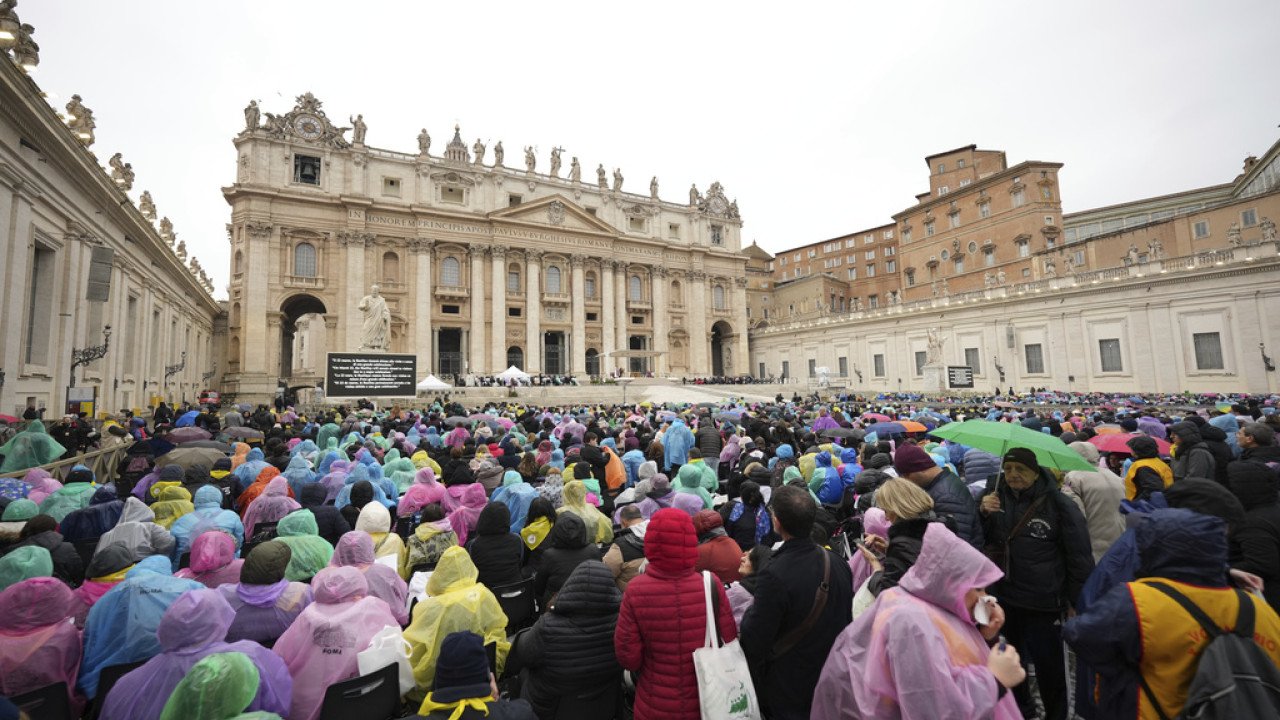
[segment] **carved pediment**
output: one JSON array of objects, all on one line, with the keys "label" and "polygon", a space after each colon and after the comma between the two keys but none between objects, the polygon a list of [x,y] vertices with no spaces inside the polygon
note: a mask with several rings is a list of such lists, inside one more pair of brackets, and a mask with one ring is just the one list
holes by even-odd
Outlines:
[{"label": "carved pediment", "polygon": [[351,128],[335,126],[321,108],[323,103],[309,92],[297,97],[294,110],[279,116],[264,112],[265,123],[261,128],[268,136],[314,144],[342,150],[349,148],[350,144],[342,135]]},{"label": "carved pediment", "polygon": [[569,230],[583,230],[591,232],[618,235],[619,231],[590,213],[565,196],[557,194],[495,211],[488,215],[492,220],[508,220],[531,223]]},{"label": "carved pediment", "polygon": [[474,187],[476,183],[469,175],[452,171],[430,173],[430,179],[434,182],[446,186],[457,186]]}]

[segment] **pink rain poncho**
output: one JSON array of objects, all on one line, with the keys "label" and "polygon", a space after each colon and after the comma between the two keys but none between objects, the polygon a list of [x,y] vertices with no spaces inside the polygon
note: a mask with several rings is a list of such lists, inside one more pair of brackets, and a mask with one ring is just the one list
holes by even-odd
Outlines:
[{"label": "pink rain poncho", "polygon": [[986,718],[1018,720],[1022,717],[1012,693],[999,698],[999,683],[986,666],[989,650],[964,603],[967,590],[986,587],[1003,576],[1000,570],[983,555],[937,522],[927,528],[919,557],[897,586],[881,593],[874,604],[839,635],[830,652],[816,688],[812,708],[812,720],[912,719],[951,718],[956,720]]},{"label": "pink rain poncho", "polygon": [[156,632],[162,651],[143,665],[122,677],[106,696],[99,720],[158,720],[169,697],[187,672],[204,657],[216,653],[239,652],[251,659],[258,670],[260,681],[254,698],[246,710],[271,712],[283,715],[288,711],[294,683],[283,661],[273,653],[255,642],[245,641],[230,643],[223,640],[235,613],[218,592],[208,589],[188,591],[175,600],[164,613]]},{"label": "pink rain poncho", "polygon": [[98,545],[99,551],[110,545],[121,545],[130,551],[137,560],[156,555],[162,555],[168,560],[174,548],[175,542],[170,532],[156,523],[154,512],[140,500],[135,497],[127,497],[120,518],[115,527],[100,537]]},{"label": "pink rain poncho", "polygon": [[429,467],[424,467],[415,473],[414,482],[400,499],[397,514],[401,516],[414,514],[427,505],[440,502],[445,494],[445,487],[437,481],[434,471]]},{"label": "pink rain poncho", "polygon": [[314,720],[318,716],[325,692],[329,685],[358,676],[357,654],[367,648],[373,636],[387,626],[400,627],[384,602],[368,595],[368,587],[363,574],[353,566],[323,569],[311,582],[316,598],[279,639],[272,650],[285,661],[294,680],[294,692],[288,717],[292,720]]},{"label": "pink rain poncho", "polygon": [[27,498],[39,505],[50,495],[63,487],[62,483],[52,478],[47,470],[40,468],[33,468],[24,476],[24,481],[31,485]]},{"label": "pink rain poncho", "polygon": [[[857,593],[864,583],[870,578],[874,571],[863,555],[855,547],[848,564],[852,573],[854,593]],[[873,507],[867,510],[863,519],[864,531],[887,539],[890,525],[882,509]]]},{"label": "pink rain poncho", "polygon": [[81,634],[68,620],[78,606],[72,591],[62,582],[53,578],[42,577],[21,581],[0,593],[0,695],[11,697],[60,682],[66,682],[74,716],[78,717],[84,700],[74,692],[81,659]]},{"label": "pink rain poncho", "polygon": [[241,567],[240,583],[220,585],[217,589],[235,612],[235,618],[225,638],[230,641],[245,639],[267,644],[275,642],[312,601],[311,587],[305,584],[289,581],[283,577],[291,555],[288,547],[283,543],[272,541],[259,545]]},{"label": "pink rain poncho", "polygon": [[235,539],[237,547],[243,546],[244,528],[241,520],[235,512],[221,509],[222,495],[216,486],[206,485],[197,490],[193,499],[194,511],[177,519],[170,531],[175,541],[174,557],[175,565],[182,554],[191,550],[195,538],[210,530],[221,530],[229,534]]},{"label": "pink rain poncho", "polygon": [[480,514],[487,502],[487,494],[484,486],[478,483],[474,483],[463,486],[453,486],[463,488],[458,507],[450,512],[448,520],[458,538],[459,546],[465,546],[468,535],[474,529]]},{"label": "pink rain poncho", "polygon": [[243,518],[244,531],[248,537],[253,537],[254,529],[258,523],[277,522],[286,515],[301,508],[299,502],[288,495],[290,489],[287,478],[281,474],[270,480],[262,494],[255,499],[248,507]]},{"label": "pink rain poncho", "polygon": [[359,529],[347,533],[342,536],[329,563],[331,567],[354,567],[364,574],[370,596],[384,600],[400,626],[408,623],[407,601],[408,587],[396,570],[382,564],[374,562],[374,542],[369,534]]},{"label": "pink rain poncho", "polygon": [[78,684],[89,698],[96,697],[100,671],[106,667],[149,659],[162,651],[156,632],[165,611],[180,595],[189,590],[200,590],[205,588],[195,581],[172,577],[168,557],[153,556],[142,561],[128,571],[126,578],[101,597],[89,612],[84,632],[84,652]]},{"label": "pink rain poncho", "polygon": [[191,551],[190,566],[175,573],[175,577],[193,579],[211,589],[220,585],[239,582],[241,570],[244,560],[235,558],[236,546],[234,539],[229,535],[219,530],[211,530],[197,537]]}]

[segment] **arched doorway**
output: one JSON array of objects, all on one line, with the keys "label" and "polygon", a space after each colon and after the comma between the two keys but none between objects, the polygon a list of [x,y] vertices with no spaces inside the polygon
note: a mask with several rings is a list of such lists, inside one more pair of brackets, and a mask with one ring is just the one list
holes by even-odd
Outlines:
[{"label": "arched doorway", "polygon": [[731,348],[734,335],[731,327],[726,321],[718,321],[711,327],[711,352],[712,376],[728,376],[734,374]]},{"label": "arched doorway", "polygon": [[507,363],[508,367],[514,367],[524,370],[524,357],[522,348],[517,346],[508,347],[507,354]]},{"label": "arched doorway", "polygon": [[322,357],[327,344],[325,323],[323,317],[327,310],[322,300],[308,294],[298,294],[285,299],[281,305],[279,377],[283,379],[305,374],[324,376],[323,361],[315,359]]}]

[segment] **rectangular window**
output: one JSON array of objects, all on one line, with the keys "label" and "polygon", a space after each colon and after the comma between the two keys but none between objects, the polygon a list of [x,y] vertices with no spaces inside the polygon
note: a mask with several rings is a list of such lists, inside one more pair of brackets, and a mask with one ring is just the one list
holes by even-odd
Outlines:
[{"label": "rectangular window", "polygon": [[851,248],[856,246],[856,238],[851,237],[845,241],[845,248]]},{"label": "rectangular window", "polygon": [[959,186],[963,187],[971,184],[971,180],[969,179],[963,179],[959,181]]},{"label": "rectangular window", "polygon": [[937,165],[937,173],[942,175],[945,171],[945,164],[941,163]]},{"label": "rectangular window", "polygon": [[761,362],[758,365],[759,378],[763,378],[767,377],[766,373],[766,369],[765,363]]},{"label": "rectangular window", "polygon": [[584,282],[584,293],[585,297],[590,298],[596,297],[596,282],[594,278],[586,278]]},{"label": "rectangular window", "polygon": [[1084,263],[1084,251],[1077,251],[1074,256],[1074,263],[1077,268],[1083,267]]},{"label": "rectangular window", "polygon": [[674,239],[679,239],[679,224],[668,224],[668,230],[669,238]]},{"label": "rectangular window", "polygon": [[320,186],[321,161],[319,157],[303,155],[294,155],[294,177],[293,182],[298,183]]},{"label": "rectangular window", "polygon": [[894,231],[891,229],[887,229],[882,232],[882,238],[887,240],[889,239],[893,239],[894,235]]},{"label": "rectangular window", "polygon": [[883,249],[883,253],[885,257],[895,256],[896,251],[893,246],[888,246]]},{"label": "rectangular window", "polygon": [[915,369],[915,375],[919,376],[923,375],[923,371],[927,358],[927,353],[924,351],[918,351],[914,353]]},{"label": "rectangular window", "polygon": [[1025,203],[1025,190],[1017,190],[1012,195],[1012,204],[1015,208],[1023,206]]},{"label": "rectangular window", "polygon": [[522,317],[522,308],[518,307],[508,307],[508,317]]},{"label": "rectangular window", "polygon": [[965,160],[960,158],[957,162],[957,168],[962,170],[965,166]]},{"label": "rectangular window", "polygon": [[34,365],[49,365],[50,310],[55,306],[54,297],[55,250],[37,246],[34,251],[33,264],[31,270],[25,362]]},{"label": "rectangular window", "polygon": [[520,274],[517,272],[508,272],[507,283],[507,291],[509,292],[516,293],[520,291]]},{"label": "rectangular window", "polygon": [[[811,259],[815,258],[817,254],[817,251],[813,249],[809,249],[811,250],[808,250],[808,258]],[[797,258],[798,260],[801,258]]]},{"label": "rectangular window", "polygon": [[1199,221],[1194,224],[1194,238],[1201,239],[1209,236],[1209,224],[1207,220],[1205,221]]},{"label": "rectangular window", "polygon": [[848,357],[838,357],[838,368],[840,377],[848,377]]},{"label": "rectangular window", "polygon": [[847,279],[852,280],[856,280],[858,276],[857,267],[849,267],[847,270]]},{"label": "rectangular window", "polygon": [[975,376],[981,374],[980,357],[978,348],[964,348],[965,363],[972,371]]},{"label": "rectangular window", "polygon": [[644,316],[631,316],[632,324],[639,325],[644,325]]},{"label": "rectangular window", "polygon": [[594,207],[586,207],[585,209],[587,213],[593,216],[593,217],[598,215],[598,209]]},{"label": "rectangular window", "polygon": [[1026,372],[1029,374],[1043,374],[1045,371],[1042,344],[1028,344],[1024,346],[1024,350],[1026,365]]},{"label": "rectangular window", "polygon": [[383,195],[399,197],[401,193],[401,182],[398,178],[384,177],[383,180]]},{"label": "rectangular window", "polygon": [[940,196],[949,193],[949,186],[943,185],[938,188],[938,195]]},{"label": "rectangular window", "polygon": [[1029,246],[1028,242],[1024,241],[1019,241],[1017,244],[1017,253],[1019,258],[1024,258],[1029,257]]},{"label": "rectangular window", "polygon": [[882,354],[873,354],[873,373],[875,377],[885,377],[885,356]]},{"label": "rectangular window", "polygon": [[989,218],[991,213],[990,208],[990,202],[984,202],[979,205],[980,215],[981,218]]},{"label": "rectangular window", "polygon": [[876,309],[879,307],[878,302],[878,295],[873,294],[868,296],[868,305],[870,309]]},{"label": "rectangular window", "polygon": [[1123,372],[1123,367],[1120,343],[1120,339],[1099,339],[1099,349],[1102,372]]},{"label": "rectangular window", "polygon": [[929,221],[924,224],[925,227],[926,237],[933,237],[935,230],[935,226],[933,221]]},{"label": "rectangular window", "polygon": [[896,272],[896,261],[890,260],[886,262],[885,268],[887,273],[891,273]]},{"label": "rectangular window", "polygon": [[465,204],[465,200],[466,194],[464,189],[452,187],[442,187],[440,191],[441,202],[455,204]]},{"label": "rectangular window", "polygon": [[444,314],[453,314],[455,315],[460,314],[460,305],[441,305],[441,312]]},{"label": "rectangular window", "polygon": [[1241,212],[1241,224],[1245,227],[1251,227],[1257,224],[1257,214],[1255,209],[1251,209]]},{"label": "rectangular window", "polygon": [[875,260],[876,255],[875,249],[869,250],[864,253],[864,260]]},{"label": "rectangular window", "polygon": [[870,264],[866,266],[867,271],[865,276],[869,278],[876,276],[876,264]]},{"label": "rectangular window", "polygon": [[995,261],[994,248],[989,248],[983,249],[984,261],[984,266],[991,267],[995,265]]},{"label": "rectangular window", "polygon": [[953,259],[954,273],[959,274],[964,272],[964,261],[962,257],[957,257]]},{"label": "rectangular window", "polygon": [[949,225],[952,229],[960,227],[960,213],[958,212],[953,213],[949,214]]},{"label": "rectangular window", "polygon": [[869,233],[864,236],[864,244],[870,244],[875,241],[874,234]]},{"label": "rectangular window", "polygon": [[598,321],[598,313],[591,312],[593,313],[586,313],[586,322],[594,322]]},{"label": "rectangular window", "polygon": [[906,285],[909,287],[914,286],[915,282],[915,274],[913,270],[906,270],[904,274]]},{"label": "rectangular window", "polygon": [[910,242],[912,239],[912,233],[910,228],[905,228],[902,235],[904,242]]},{"label": "rectangular window", "polygon": [[724,244],[723,235],[723,227],[718,225],[711,225],[711,245],[720,246]]},{"label": "rectangular window", "polygon": [[518,195],[510,194],[508,197],[508,207],[515,207],[521,204],[522,200],[522,196]]},{"label": "rectangular window", "polygon": [[781,366],[781,377],[785,378],[789,376],[789,361],[782,361]]},{"label": "rectangular window", "polygon": [[1197,370],[1224,370],[1225,366],[1222,350],[1220,333],[1193,333],[1193,341]]},{"label": "rectangular window", "polygon": [[814,377],[816,374],[816,360],[812,359],[807,360],[808,366],[808,371],[809,377]]},{"label": "rectangular window", "polygon": [[635,232],[644,232],[645,228],[645,219],[633,217],[628,219],[628,230]]}]

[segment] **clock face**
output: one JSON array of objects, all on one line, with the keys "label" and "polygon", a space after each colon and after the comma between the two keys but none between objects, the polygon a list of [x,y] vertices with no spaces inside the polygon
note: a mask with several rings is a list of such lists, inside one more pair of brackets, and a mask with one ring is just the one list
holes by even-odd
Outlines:
[{"label": "clock face", "polygon": [[723,200],[718,197],[713,197],[710,202],[710,208],[717,214],[724,212],[726,206]]},{"label": "clock face", "polygon": [[323,125],[317,118],[309,115],[301,115],[294,120],[294,129],[296,133],[306,139],[313,140],[321,137]]}]

